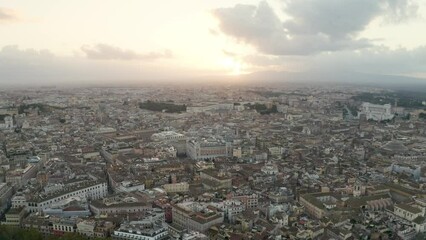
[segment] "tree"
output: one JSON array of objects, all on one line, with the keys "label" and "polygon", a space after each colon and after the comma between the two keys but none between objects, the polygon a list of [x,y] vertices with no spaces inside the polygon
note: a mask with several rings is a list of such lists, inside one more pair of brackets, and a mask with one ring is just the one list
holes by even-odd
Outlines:
[{"label": "tree", "polygon": [[25,230],[27,229],[22,229],[18,227],[14,226],[1,225],[0,228],[0,239],[5,240],[43,240],[43,235],[35,229]]},{"label": "tree", "polygon": [[148,99],[148,101],[141,103],[139,103],[139,107],[142,109],[146,109],[152,111],[157,111],[159,112],[164,111],[168,113],[178,113],[185,112],[187,108],[187,106],[185,105],[179,105],[172,103],[168,103],[149,101]]},{"label": "tree", "polygon": [[416,240],[421,240],[426,239],[426,233],[419,233],[413,238]]},{"label": "tree", "polygon": [[405,120],[410,120],[411,116],[411,114],[409,113],[403,117],[401,118]]}]

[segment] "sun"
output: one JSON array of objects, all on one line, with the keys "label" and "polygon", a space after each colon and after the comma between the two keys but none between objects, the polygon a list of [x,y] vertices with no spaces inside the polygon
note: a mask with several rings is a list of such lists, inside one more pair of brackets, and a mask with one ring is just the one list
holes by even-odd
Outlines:
[{"label": "sun", "polygon": [[235,59],[231,58],[228,57],[223,60],[222,64],[227,71],[229,71],[229,73],[227,74],[237,76],[242,74],[242,63],[239,61]]}]

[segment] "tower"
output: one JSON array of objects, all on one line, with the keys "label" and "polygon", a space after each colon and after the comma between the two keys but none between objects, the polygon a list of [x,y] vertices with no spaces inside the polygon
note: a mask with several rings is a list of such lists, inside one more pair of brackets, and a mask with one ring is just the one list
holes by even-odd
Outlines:
[{"label": "tower", "polygon": [[9,116],[7,116],[7,118],[6,116],[4,120],[5,122],[5,128],[9,129],[13,128],[13,117]]},{"label": "tower", "polygon": [[365,194],[366,187],[362,184],[362,182],[357,179],[354,184],[353,189],[353,195],[354,197],[358,197]]},{"label": "tower", "polygon": [[175,184],[173,183],[177,183],[177,178],[176,174],[171,174],[170,179],[170,183]]}]

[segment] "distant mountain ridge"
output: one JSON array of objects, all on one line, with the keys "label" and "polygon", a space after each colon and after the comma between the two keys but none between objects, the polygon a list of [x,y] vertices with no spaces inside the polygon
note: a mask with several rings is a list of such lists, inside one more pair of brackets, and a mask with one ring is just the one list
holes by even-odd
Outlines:
[{"label": "distant mountain ridge", "polygon": [[426,91],[426,79],[405,76],[387,75],[374,74],[351,72],[305,72],[282,72],[267,71],[263,72],[255,72],[241,76],[245,84],[277,84],[281,82],[318,84],[331,83],[368,86],[390,88],[394,89],[409,90]]}]

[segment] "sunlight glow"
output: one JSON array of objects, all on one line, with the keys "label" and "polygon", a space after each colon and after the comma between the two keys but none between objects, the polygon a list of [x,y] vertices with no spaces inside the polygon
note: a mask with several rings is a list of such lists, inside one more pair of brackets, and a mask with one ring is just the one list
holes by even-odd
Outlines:
[{"label": "sunlight glow", "polygon": [[227,57],[229,58],[225,58],[222,63],[226,70],[229,71],[229,75],[233,75],[237,76],[242,74],[243,72],[243,65],[240,61]]}]

